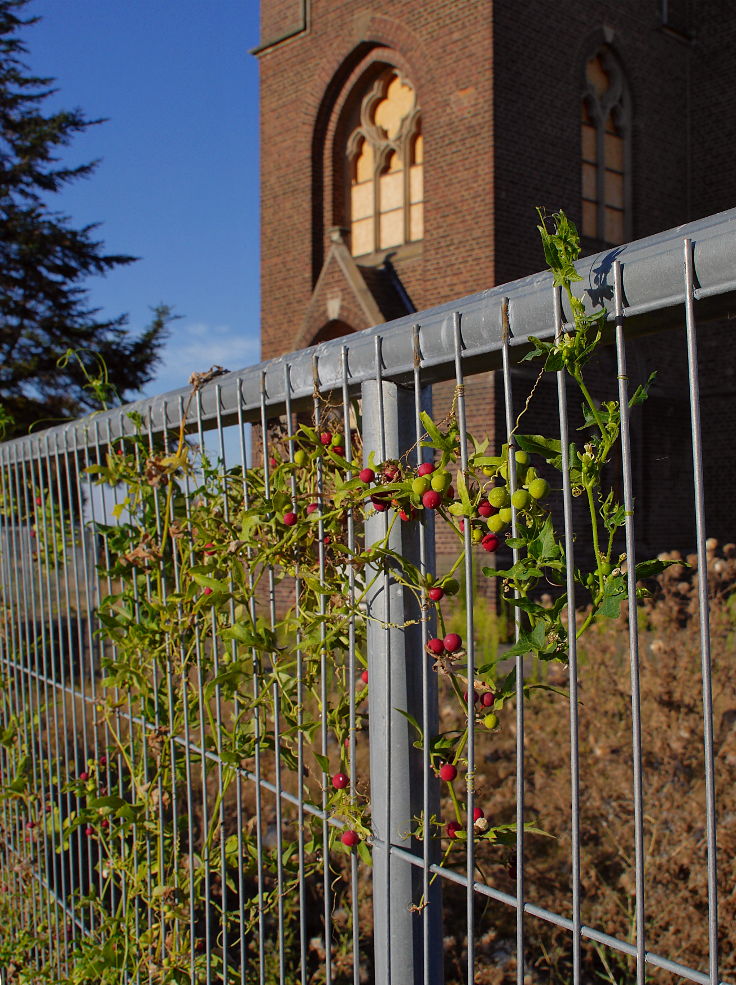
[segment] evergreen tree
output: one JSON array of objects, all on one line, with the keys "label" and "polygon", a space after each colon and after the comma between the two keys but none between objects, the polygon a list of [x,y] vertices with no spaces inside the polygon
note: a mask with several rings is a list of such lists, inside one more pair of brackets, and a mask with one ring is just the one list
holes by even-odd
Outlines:
[{"label": "evergreen tree", "polygon": [[[68,217],[53,210],[48,201],[67,184],[93,174],[97,161],[68,168],[61,163],[59,153],[77,134],[103,121],[87,119],[80,110],[44,113],[45,102],[53,92],[53,79],[32,75],[22,59],[28,50],[17,33],[40,18],[22,16],[29,0],[0,0],[0,428],[5,420],[5,435],[25,433],[34,421],[53,422],[78,415],[100,405],[89,388],[84,366],[87,357],[97,353],[107,368],[109,382],[121,399],[150,380],[172,314],[165,305],[155,309],[151,324],[135,339],[126,329],[126,315],[110,320],[99,320],[99,309],[90,308],[84,283],[89,275],[104,273],[135,261],[134,256],[106,254],[102,243],[95,238],[95,225],[74,229]],[[70,349],[79,354],[81,359],[63,357]]]}]

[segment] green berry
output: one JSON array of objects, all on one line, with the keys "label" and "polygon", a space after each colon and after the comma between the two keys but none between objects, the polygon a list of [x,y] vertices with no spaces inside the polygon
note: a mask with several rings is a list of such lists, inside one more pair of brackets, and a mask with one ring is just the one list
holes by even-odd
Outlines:
[{"label": "green berry", "polygon": [[488,494],[488,502],[494,507],[498,509],[509,506],[509,495],[507,487],[503,486],[495,486]]},{"label": "green berry", "polygon": [[487,729],[492,730],[496,728],[498,724],[498,718],[495,713],[491,712],[484,716],[483,720],[483,724]]},{"label": "green berry", "polygon": [[473,528],[471,532],[471,539],[473,543],[479,543],[483,537],[483,533],[481,529],[477,528]]},{"label": "green berry", "polygon": [[423,476],[415,478],[412,482],[412,490],[417,496],[421,496],[430,489],[430,481],[428,477]]},{"label": "green berry", "polygon": [[301,467],[305,465],[308,460],[308,456],[306,451],[302,449],[298,449],[294,454],[294,462],[297,466]]},{"label": "green berry", "polygon": [[501,518],[501,513],[497,513],[490,517],[487,522],[488,529],[493,533],[501,533],[508,525],[508,521]]},{"label": "green berry", "polygon": [[445,471],[437,471],[431,475],[431,488],[437,492],[444,493],[449,487],[452,481],[450,473]]},{"label": "green berry", "polygon": [[498,515],[504,524],[509,524],[512,520],[512,511],[510,507],[506,507],[498,511],[500,512]]},{"label": "green berry", "polygon": [[451,578],[443,581],[443,587],[446,595],[450,596],[454,595],[458,592],[460,587],[459,582],[455,579]]},{"label": "green berry", "polygon": [[542,500],[549,494],[549,484],[544,478],[535,478],[529,485],[529,494],[536,500]]},{"label": "green berry", "polygon": [[512,505],[518,510],[523,510],[527,508],[530,500],[530,493],[525,489],[519,489],[514,492],[511,498]]},{"label": "green berry", "polygon": [[520,465],[528,465],[530,460],[528,452],[521,450],[515,453],[516,462]]}]

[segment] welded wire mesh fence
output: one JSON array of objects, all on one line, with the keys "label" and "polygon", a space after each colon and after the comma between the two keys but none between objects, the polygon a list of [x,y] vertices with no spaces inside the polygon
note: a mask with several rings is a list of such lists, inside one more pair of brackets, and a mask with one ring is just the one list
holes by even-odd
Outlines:
[{"label": "welded wire mesh fence", "polygon": [[[586,388],[601,393],[580,413],[574,359],[563,357],[583,316],[545,273],[404,320],[0,446],[0,576],[2,586],[0,744],[0,970],[4,981],[404,983],[680,979],[713,984],[734,977],[733,848],[736,694],[730,684],[736,551],[729,494],[734,464],[724,372],[733,364],[726,323],[736,292],[736,213],[730,212],[580,263],[576,293],[589,313],[604,303],[604,347],[589,362]],[[587,484],[613,425],[620,438]],[[548,363],[520,364],[532,345]],[[651,368],[660,374],[639,406]]]}]

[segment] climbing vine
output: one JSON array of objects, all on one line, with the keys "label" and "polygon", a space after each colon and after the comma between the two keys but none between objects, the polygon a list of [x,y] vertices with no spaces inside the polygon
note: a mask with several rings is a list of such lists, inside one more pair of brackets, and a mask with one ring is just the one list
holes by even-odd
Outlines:
[{"label": "climbing vine", "polygon": [[[379,461],[376,450],[361,448],[360,407],[353,408],[354,428],[345,434],[342,413],[324,403],[317,421],[273,429],[265,462],[226,470],[190,440],[183,424],[166,447],[151,440],[138,418],[136,434],[115,441],[101,462],[86,469],[90,480],[119,494],[113,517],[95,527],[104,547],[100,578],[108,590],[97,609],[104,670],[92,723],[103,747],[75,775],[64,761],[45,765],[52,783],[44,798],[31,785],[28,753],[16,711],[5,701],[3,797],[14,803],[20,829],[40,852],[44,830],[62,855],[86,846],[93,878],[74,889],[80,914],[95,913],[74,952],[70,982],[118,983],[123,974],[178,984],[224,974],[222,955],[246,934],[250,956],[258,923],[281,919],[300,883],[318,880],[325,851],[333,861],[333,892],[346,898],[351,854],[370,865],[370,790],[349,759],[357,734],[369,728],[366,597],[386,568],[414,593],[424,618],[436,617],[439,633],[428,640],[426,658],[447,683],[462,721],[472,691],[477,714],[470,724],[437,735],[417,737],[430,748],[430,767],[449,795],[447,816],[415,820],[443,845],[443,864],[450,864],[468,829],[456,787],[462,783],[469,726],[486,735],[504,727],[503,706],[517,697],[516,671],[501,673],[502,660],[529,653],[539,662],[566,661],[574,615],[568,612],[566,559],[553,508],[564,463],[559,438],[521,433],[522,414],[509,442],[494,450],[488,439],[469,436],[464,449],[455,405],[441,422],[423,413],[421,446],[397,460]],[[533,340],[525,359],[541,361],[540,374],[564,371],[582,395],[582,439],[568,447],[571,490],[586,501],[589,527],[574,575],[584,616],[574,630],[580,637],[595,621],[618,616],[631,573],[615,539],[625,522],[625,511],[605,476],[620,435],[619,403],[595,400],[586,383],[585,367],[600,344],[605,311],[588,314],[572,290],[580,244],[574,226],[561,212],[539,224],[546,260],[572,311],[573,323],[554,341]],[[520,615],[518,633],[503,653],[485,654],[470,681],[462,636],[447,626],[460,601],[460,577],[468,541],[479,576],[496,579],[501,600]],[[255,823],[241,818],[243,783],[276,779],[307,803],[300,832],[266,845]],[[444,571],[424,572],[388,547],[394,524],[423,524],[429,514],[450,529],[458,554]],[[32,487],[38,563],[52,563],[48,543],[63,538],[62,519],[46,489]],[[515,840],[515,824],[498,824],[477,808],[473,830],[477,839],[506,853]],[[386,535],[376,543],[365,542],[362,520],[372,512],[387,513]],[[637,581],[659,573],[669,562],[655,559],[636,565]],[[506,568],[488,564],[503,552],[514,551],[516,560]],[[535,676],[521,687],[526,698],[545,683]],[[632,406],[645,400],[651,379],[630,397]],[[75,806],[61,816],[59,793]],[[17,516],[20,507],[5,497],[3,508]],[[193,393],[209,379],[205,373],[194,379]]]}]

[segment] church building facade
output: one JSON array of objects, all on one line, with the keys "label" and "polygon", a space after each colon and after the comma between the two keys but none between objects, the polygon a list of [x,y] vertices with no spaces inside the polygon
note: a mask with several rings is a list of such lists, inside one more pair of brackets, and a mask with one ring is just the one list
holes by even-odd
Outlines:
[{"label": "church building facade", "polygon": [[[262,0],[259,57],[261,88],[261,228],[262,355],[265,359],[359,330],[533,273],[544,266],[536,225],[535,206],[568,212],[582,232],[584,253],[593,253],[736,205],[736,58],[736,5],[719,0],[449,0]],[[493,425],[493,379],[474,380],[483,389],[486,418]]]}]

